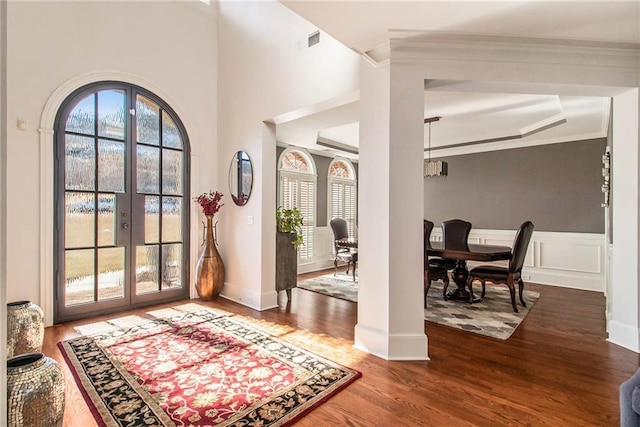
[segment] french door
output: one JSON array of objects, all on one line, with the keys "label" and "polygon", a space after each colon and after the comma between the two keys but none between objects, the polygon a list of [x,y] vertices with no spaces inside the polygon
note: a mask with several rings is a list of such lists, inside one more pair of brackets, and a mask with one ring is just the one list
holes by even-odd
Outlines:
[{"label": "french door", "polygon": [[160,99],[139,87],[116,82],[104,82],[81,88],[67,99],[59,111],[56,122],[55,203],[56,308],[54,318],[55,323],[113,311],[188,297],[188,272],[189,164],[188,141],[183,126],[173,111]]}]

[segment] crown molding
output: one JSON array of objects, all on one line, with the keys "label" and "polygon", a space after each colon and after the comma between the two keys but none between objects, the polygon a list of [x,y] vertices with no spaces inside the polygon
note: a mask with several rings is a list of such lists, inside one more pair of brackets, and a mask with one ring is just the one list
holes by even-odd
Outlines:
[{"label": "crown molding", "polygon": [[634,71],[640,70],[640,44],[636,43],[562,39],[511,37],[462,34],[419,32],[405,32],[395,31],[395,37],[390,40],[391,53],[390,58],[392,63],[405,64],[425,64],[434,62],[459,60],[468,61],[486,61],[530,64],[551,63],[559,65],[581,66],[597,66],[605,68],[616,68]]}]

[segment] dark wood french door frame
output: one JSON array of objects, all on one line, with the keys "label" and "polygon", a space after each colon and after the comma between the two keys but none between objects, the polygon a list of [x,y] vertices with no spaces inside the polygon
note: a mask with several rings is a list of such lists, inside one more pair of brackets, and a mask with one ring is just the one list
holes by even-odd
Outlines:
[{"label": "dark wood french door frame", "polygon": [[[55,174],[54,191],[54,298],[54,323],[62,322],[154,304],[189,298],[190,245],[189,240],[190,196],[190,147],[186,131],[177,115],[163,100],[143,88],[123,82],[107,81],[89,84],[73,92],[60,107],[54,125]],[[66,304],[66,232],[67,194],[74,192],[66,187],[66,139],[69,135],[95,140],[94,198],[92,208],[95,216],[94,235],[94,245],[85,249],[94,251],[93,300],[74,304]],[[67,119],[77,105],[87,97],[104,91],[115,91],[124,93],[124,139],[112,138],[99,134],[97,112],[95,118],[95,130],[91,136],[67,131]],[[103,141],[124,144],[124,191],[99,191],[99,173],[97,156],[99,145]],[[116,252],[123,251],[124,264],[122,296],[100,299],[98,257],[99,251],[105,248]],[[136,173],[138,151],[155,148],[159,156],[158,193],[139,190]],[[138,141],[136,112],[140,99],[158,107],[159,131],[157,146]],[[157,247],[157,289],[143,292],[136,292],[139,279],[137,251],[143,250],[153,253],[152,247]],[[176,158],[181,152],[181,183],[179,192],[165,194],[163,184],[164,169],[163,156],[165,152]],[[100,246],[98,232],[100,205],[103,196],[112,202],[113,238],[112,245]],[[179,240],[164,240],[165,230],[162,225],[166,207],[172,202],[178,201],[179,231]],[[154,204],[158,217],[157,242],[147,242],[149,233],[145,226],[146,219]],[[167,274],[167,254],[173,251],[172,257],[178,257],[177,268],[171,274],[177,275],[177,287],[165,287],[164,279]],[[180,149],[164,144],[163,126],[165,117],[171,130],[179,135]],[[98,94],[95,98],[96,112],[98,108]]]}]

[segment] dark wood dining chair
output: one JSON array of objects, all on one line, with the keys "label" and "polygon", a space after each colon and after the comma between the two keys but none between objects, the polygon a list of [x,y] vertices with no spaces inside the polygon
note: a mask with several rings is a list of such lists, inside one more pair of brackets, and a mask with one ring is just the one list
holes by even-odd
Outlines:
[{"label": "dark wood dining chair", "polygon": [[[442,222],[441,226],[442,230],[442,244],[444,249],[468,251],[468,239],[472,226],[470,222],[459,219],[453,219]],[[454,270],[458,263],[458,260],[445,258],[431,258],[429,263],[441,266],[449,270]],[[448,283],[444,287],[445,300]]]},{"label": "dark wood dining chair", "polygon": [[[467,244],[468,237],[472,226],[470,222],[458,219],[446,220],[441,224],[442,232],[442,243],[444,249],[457,249],[464,250],[468,249]],[[455,268],[457,260],[453,259],[432,257],[430,260],[430,264],[438,265],[447,268],[447,270],[451,270]]]},{"label": "dark wood dining chair", "polygon": [[517,313],[518,311],[515,300],[515,283],[517,282],[519,286],[519,298],[523,307],[527,307],[523,297],[524,283],[522,280],[521,274],[528,247],[534,229],[534,225],[531,221],[526,221],[519,227],[514,240],[511,257],[508,268],[491,265],[481,265],[470,270],[467,284],[470,294],[470,302],[473,302],[473,298],[472,282],[476,280],[480,281],[482,285],[482,292],[481,297],[484,298],[485,294],[485,283],[488,281],[497,284],[506,284],[509,288],[513,310]]},{"label": "dark wood dining chair", "polygon": [[351,267],[353,268],[353,279],[355,282],[355,272],[357,260],[357,252],[353,251],[352,248],[344,247],[340,247],[337,243],[338,240],[344,239],[348,239],[348,229],[346,220],[339,218],[333,218],[330,222],[334,237],[334,248],[335,252],[334,265],[334,275],[337,275],[337,270],[338,262],[347,262],[347,268],[346,273],[348,274]]},{"label": "dark wood dining chair", "polygon": [[[431,281],[438,280],[442,280],[445,285],[445,290],[448,285],[449,279],[447,269],[441,266],[429,264],[429,258],[427,254],[427,250],[430,246],[430,236],[434,226],[434,223],[428,220],[424,220],[424,307],[427,308],[427,295],[431,285]],[[444,291],[443,293],[443,299],[445,296]]]}]

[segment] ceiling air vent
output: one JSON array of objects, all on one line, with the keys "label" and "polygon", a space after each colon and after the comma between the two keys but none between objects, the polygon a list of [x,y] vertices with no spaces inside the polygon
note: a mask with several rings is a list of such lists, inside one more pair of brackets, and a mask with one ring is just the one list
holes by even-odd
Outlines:
[{"label": "ceiling air vent", "polygon": [[319,43],[320,41],[320,34],[319,30],[318,30],[308,36],[308,46],[309,48]]}]

